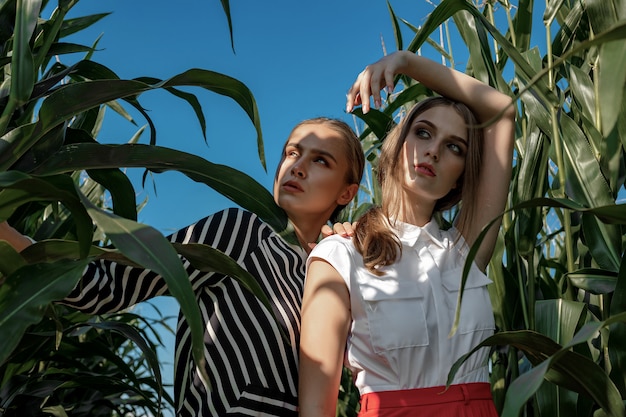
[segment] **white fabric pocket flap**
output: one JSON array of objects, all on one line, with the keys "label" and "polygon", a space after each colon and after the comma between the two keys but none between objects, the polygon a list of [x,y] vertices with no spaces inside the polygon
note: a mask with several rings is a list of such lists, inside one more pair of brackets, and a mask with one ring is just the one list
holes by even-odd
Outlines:
[{"label": "white fabric pocket flap", "polygon": [[360,289],[364,300],[369,301],[378,301],[400,299],[406,299],[423,298],[418,288],[417,283],[408,281],[406,282],[400,282],[393,280],[369,280],[368,282],[359,284]]},{"label": "white fabric pocket flap", "polygon": [[[477,288],[487,286],[493,282],[474,265],[471,266],[465,285],[465,289]],[[448,291],[459,291],[463,272],[463,268],[458,268],[444,272],[441,277],[443,285]]]}]

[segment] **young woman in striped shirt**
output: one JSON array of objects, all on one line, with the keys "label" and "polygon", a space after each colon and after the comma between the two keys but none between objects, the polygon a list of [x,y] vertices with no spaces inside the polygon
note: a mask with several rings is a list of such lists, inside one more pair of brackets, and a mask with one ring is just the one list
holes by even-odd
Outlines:
[{"label": "young woman in striped shirt", "polygon": [[[174,384],[177,417],[240,416],[297,416],[298,350],[300,330],[300,309],[307,254],[310,250],[309,245],[318,239],[322,227],[356,196],[364,167],[364,157],[360,142],[348,124],[334,119],[317,118],[304,121],[294,128],[284,146],[282,158],[275,175],[274,190],[275,201],[287,213],[300,243],[296,246],[285,241],[253,213],[233,208],[218,212],[169,236],[172,242],[206,244],[223,251],[255,277],[268,296],[278,323],[259,301],[236,280],[222,274],[197,271],[183,259],[199,304],[204,323],[206,369],[211,386],[204,386],[191,353],[190,331],[184,317],[180,314],[176,333],[175,372]],[[150,271],[100,261],[92,263],[77,287],[62,303],[92,314],[114,312],[167,292],[164,280]],[[8,240],[19,250],[31,243],[5,223],[0,224],[0,239]]]}]

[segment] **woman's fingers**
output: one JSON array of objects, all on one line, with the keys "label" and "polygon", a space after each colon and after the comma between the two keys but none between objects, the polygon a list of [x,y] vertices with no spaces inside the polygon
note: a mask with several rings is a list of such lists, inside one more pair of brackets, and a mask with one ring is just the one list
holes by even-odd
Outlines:
[{"label": "woman's fingers", "polygon": [[[368,88],[371,92],[375,108],[380,108],[382,104],[381,93],[380,95],[381,87],[385,84],[381,83],[385,80],[381,80],[382,73],[376,65],[366,67],[366,72],[368,69],[370,74],[369,81],[370,79]],[[369,108],[369,101],[368,106]]]},{"label": "woman's fingers", "polygon": [[322,238],[324,238],[332,235],[335,234],[335,233],[331,227],[327,225],[323,225],[321,229]]},{"label": "woman's fingers", "polygon": [[345,237],[354,237],[354,228],[357,223],[344,222],[342,223],[338,222],[333,224],[332,228],[327,225],[322,226],[321,232],[323,238],[336,234]]},{"label": "woman's fingers", "polygon": [[392,91],[395,73],[393,66],[388,65],[387,61],[383,59],[373,64],[369,65],[360,73],[352,87],[348,90],[347,97],[346,111],[351,112],[354,108],[360,104],[364,114],[370,110],[370,97],[372,98],[375,108],[380,108],[382,104],[381,90],[385,89],[388,93]]},{"label": "woman's fingers", "polygon": [[351,112],[355,106],[361,105],[364,113],[366,113],[369,109],[369,75],[366,69],[360,73],[355,82],[349,90],[347,96],[346,112]]},{"label": "woman's fingers", "polygon": [[333,229],[335,233],[340,235],[344,237],[350,237],[354,236],[354,231],[351,223],[349,222],[345,222],[341,223],[336,223],[333,225]]}]

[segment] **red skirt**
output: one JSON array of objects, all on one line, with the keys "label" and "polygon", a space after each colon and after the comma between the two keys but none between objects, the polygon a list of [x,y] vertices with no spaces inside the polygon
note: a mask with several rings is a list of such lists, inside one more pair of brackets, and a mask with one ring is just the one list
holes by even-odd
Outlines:
[{"label": "red skirt", "polygon": [[450,386],[447,390],[444,386],[405,390],[375,392],[361,395],[361,406],[358,417],[406,417],[410,416],[437,417],[498,417],[493,401],[489,383],[470,383]]}]

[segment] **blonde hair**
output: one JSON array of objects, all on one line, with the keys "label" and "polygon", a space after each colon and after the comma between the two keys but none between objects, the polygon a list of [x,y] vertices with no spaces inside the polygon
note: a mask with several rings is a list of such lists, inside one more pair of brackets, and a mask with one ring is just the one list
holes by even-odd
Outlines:
[{"label": "blonde hair", "polygon": [[[345,178],[346,184],[360,184],[364,169],[365,163],[365,159],[360,140],[351,127],[346,123],[338,119],[323,117],[318,117],[307,119],[300,122],[294,126],[283,146],[281,159],[277,167],[275,175],[275,179],[277,178],[280,168],[285,158],[285,149],[290,138],[299,127],[306,125],[323,125],[337,132],[343,140],[344,148],[344,153],[347,159],[348,167]],[[329,221],[335,222],[339,214],[346,205],[338,205],[330,216]]]},{"label": "blonde hair", "polygon": [[457,219],[457,227],[462,231],[473,214],[476,204],[476,192],[480,171],[483,142],[482,138],[483,134],[482,129],[473,128],[478,124],[474,115],[466,105],[443,97],[432,97],[421,101],[390,131],[383,142],[377,168],[377,179],[382,191],[382,205],[371,208],[359,219],[355,232],[355,247],[363,255],[365,265],[371,272],[380,275],[376,268],[393,264],[401,253],[401,244],[397,236],[390,228],[390,219],[398,219],[402,195],[401,151],[413,121],[417,116],[429,109],[440,106],[453,108],[462,118],[467,126],[468,149],[466,155],[464,171],[457,182],[457,186],[436,202],[433,214],[451,209],[463,199],[463,209]]}]

